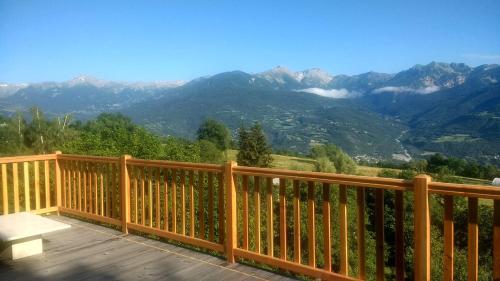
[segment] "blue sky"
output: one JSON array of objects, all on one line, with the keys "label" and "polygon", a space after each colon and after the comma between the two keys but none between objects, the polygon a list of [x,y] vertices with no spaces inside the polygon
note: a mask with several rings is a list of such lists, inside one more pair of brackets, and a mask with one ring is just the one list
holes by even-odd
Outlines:
[{"label": "blue sky", "polygon": [[319,67],[333,74],[355,74],[369,71],[396,72],[418,63],[423,64],[433,61],[464,62],[474,66],[486,63],[500,63],[500,0],[453,1],[360,1],[129,1],[14,1],[0,0],[0,81],[13,82],[63,81],[82,74],[120,81],[184,80],[231,70],[240,70],[252,73],[266,70],[279,65],[295,70]]}]

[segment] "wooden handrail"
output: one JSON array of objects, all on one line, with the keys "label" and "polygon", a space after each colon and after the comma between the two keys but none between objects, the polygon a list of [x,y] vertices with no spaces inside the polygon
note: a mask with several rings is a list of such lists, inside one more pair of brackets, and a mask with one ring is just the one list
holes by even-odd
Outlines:
[{"label": "wooden handrail", "polygon": [[[412,192],[414,200],[414,280],[430,280],[430,223],[429,196],[444,197],[444,256],[443,263],[445,280],[454,280],[454,254],[453,197],[468,197],[468,263],[469,279],[476,280],[478,269],[478,199],[490,199],[494,201],[493,228],[493,280],[500,280],[500,188],[489,186],[433,182],[429,176],[419,175],[411,181],[397,179],[238,166],[234,161],[222,165],[136,159],[127,155],[120,157],[105,157],[63,154],[58,151],[52,154],[0,158],[1,209],[3,214],[28,210],[34,213],[60,212],[121,227],[123,232],[133,231],[151,234],[223,253],[230,263],[242,258],[326,280],[364,280],[366,276],[365,224],[366,190],[375,190],[375,216],[376,280],[385,279],[384,190],[395,191],[395,266],[396,280],[405,280],[405,243],[404,238],[405,192]],[[349,269],[349,242],[352,225],[348,221],[357,219],[356,230],[358,265],[358,274],[355,279]],[[333,272],[332,259],[332,242],[333,238],[340,239],[338,272]],[[352,189],[356,190],[357,214],[350,214],[347,207]],[[330,216],[333,195],[338,189],[338,217]],[[340,237],[332,237],[332,221],[338,222]],[[316,235],[320,229],[325,243],[317,246]],[[261,233],[261,222],[267,224],[267,233]],[[305,213],[301,214],[301,205],[305,205]],[[243,219],[239,227],[237,214]],[[293,205],[293,213],[286,209]],[[286,224],[293,221],[293,229]],[[325,255],[322,260],[316,256]]]}]

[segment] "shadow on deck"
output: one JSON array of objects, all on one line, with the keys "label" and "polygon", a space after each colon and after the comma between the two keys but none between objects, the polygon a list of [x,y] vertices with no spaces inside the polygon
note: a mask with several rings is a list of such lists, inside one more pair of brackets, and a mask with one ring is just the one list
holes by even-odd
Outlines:
[{"label": "shadow on deck", "polygon": [[52,219],[72,225],[71,229],[61,231],[43,236],[44,240],[44,254],[14,261],[0,258],[0,279],[13,281],[18,280],[215,280],[219,281],[228,280],[293,280],[288,277],[240,264],[227,264],[224,259],[188,249],[134,235],[124,235],[119,231],[62,216],[49,216]]}]

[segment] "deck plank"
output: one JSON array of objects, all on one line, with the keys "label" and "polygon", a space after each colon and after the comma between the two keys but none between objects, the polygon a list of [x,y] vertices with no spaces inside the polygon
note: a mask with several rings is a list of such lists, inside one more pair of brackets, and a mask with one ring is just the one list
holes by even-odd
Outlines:
[{"label": "deck plank", "polygon": [[296,280],[290,277],[238,263],[230,264],[223,258],[156,240],[130,234],[124,236],[121,231],[63,216],[50,216],[51,219],[72,225],[70,229],[43,235],[44,243],[44,254],[13,261],[0,257],[0,275],[2,279],[15,281],[36,280],[215,280],[219,281],[230,280]]}]

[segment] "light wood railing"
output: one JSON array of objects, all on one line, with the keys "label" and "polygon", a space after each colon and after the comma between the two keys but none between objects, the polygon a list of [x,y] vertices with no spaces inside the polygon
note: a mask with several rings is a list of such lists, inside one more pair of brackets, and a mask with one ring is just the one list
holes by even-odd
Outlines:
[{"label": "light wood railing", "polygon": [[[431,253],[429,198],[434,195],[444,199],[444,247],[443,268],[445,280],[454,280],[454,197],[465,197],[468,201],[468,239],[467,272],[468,280],[478,280],[478,199],[493,200],[493,241],[485,241],[492,244],[493,261],[492,280],[500,280],[500,188],[435,182],[425,175],[417,176],[411,181],[381,178],[237,166],[234,162],[218,165],[135,159],[129,156],[107,157],[55,154],[0,158],[1,212],[5,214],[26,211],[37,213],[59,212],[121,227],[124,233],[131,231],[154,235],[220,253],[230,262],[244,260],[263,264],[307,276],[329,280],[384,280],[387,266],[384,232],[384,193],[394,193],[395,256],[393,265],[396,281],[407,278],[405,269],[406,247],[404,221],[406,215],[404,193],[412,193],[413,217],[413,274],[415,280],[431,280]],[[376,266],[375,276],[367,276],[366,212],[368,202],[373,206],[375,233],[374,258]],[[352,244],[356,247],[354,272],[349,248]],[[355,204],[355,214],[348,213],[348,204]],[[366,200],[367,193],[373,194],[373,203]],[[331,232],[334,226],[339,234]],[[337,261],[332,260],[335,253],[338,257]]]}]

